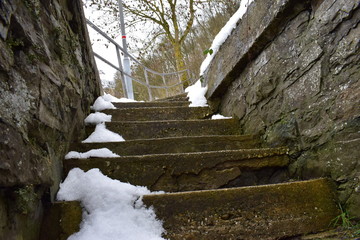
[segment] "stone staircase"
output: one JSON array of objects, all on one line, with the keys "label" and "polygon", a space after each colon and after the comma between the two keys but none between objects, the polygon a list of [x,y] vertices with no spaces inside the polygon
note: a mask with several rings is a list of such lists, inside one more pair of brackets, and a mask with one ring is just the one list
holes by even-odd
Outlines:
[{"label": "stone staircase", "polygon": [[[65,176],[74,166],[86,170],[98,167],[106,176],[136,185],[146,186],[151,190],[161,190],[168,193],[144,196],[143,202],[148,206],[153,206],[159,219],[163,220],[167,232],[165,238],[172,240],[211,239],[221,240],[250,239],[278,239],[315,232],[327,229],[331,220],[339,214],[332,189],[332,184],[326,179],[292,182],[288,182],[287,167],[289,160],[286,148],[267,148],[261,144],[258,136],[240,135],[240,128],[237,119],[209,120],[212,111],[208,107],[190,108],[185,94],[159,101],[139,103],[114,103],[117,109],[103,111],[112,115],[112,122],[106,123],[106,128],[123,136],[126,142],[98,143],[81,143],[74,145],[72,150],[81,152],[106,147],[122,157],[113,158],[69,159],[63,162]],[[59,202],[53,204],[46,212],[43,226],[42,239],[62,240],[78,230],[81,219],[81,209],[78,202]],[[94,126],[90,126],[86,129],[89,135],[94,130]]]}]

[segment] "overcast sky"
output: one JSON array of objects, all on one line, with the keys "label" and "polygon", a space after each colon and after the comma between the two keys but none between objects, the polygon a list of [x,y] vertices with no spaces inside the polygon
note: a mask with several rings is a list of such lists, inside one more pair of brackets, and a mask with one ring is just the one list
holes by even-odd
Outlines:
[{"label": "overcast sky", "polygon": [[[116,66],[118,66],[118,63],[115,46],[106,40],[99,34],[89,26],[88,27],[89,34],[92,43],[93,51],[100,55],[109,61]],[[100,74],[101,79],[103,83],[103,86],[107,82],[113,82],[114,75],[116,72],[116,70],[104,63],[99,59],[95,58]],[[96,19],[103,13],[93,8],[88,7],[84,9],[86,18],[93,22],[94,24],[98,26],[101,30],[106,31],[102,26],[99,26],[99,23],[96,23]],[[113,39],[120,44],[121,47],[122,44],[120,32],[117,38]]]}]

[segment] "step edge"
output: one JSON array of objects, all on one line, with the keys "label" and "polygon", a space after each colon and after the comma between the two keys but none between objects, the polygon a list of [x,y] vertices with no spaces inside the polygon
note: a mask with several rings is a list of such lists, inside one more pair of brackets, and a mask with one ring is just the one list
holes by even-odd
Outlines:
[{"label": "step edge", "polygon": [[167,156],[171,157],[192,156],[194,157],[202,155],[231,154],[231,153],[258,154],[257,151],[261,153],[265,152],[269,150],[273,150],[270,154],[259,157],[257,156],[250,156],[243,159],[259,158],[263,158],[267,157],[287,155],[289,150],[288,148],[280,147],[276,148],[252,148],[248,149],[230,150],[226,150],[206,151],[196,152],[174,153],[153,154],[137,155],[130,155],[111,158],[91,157],[93,158],[80,158],[64,159],[64,161],[78,159],[78,160],[99,159],[103,159],[107,161],[109,161],[114,160],[112,161],[119,160],[129,158],[142,158],[146,157],[151,158]]},{"label": "step edge", "polygon": [[322,177],[320,178],[316,178],[307,180],[303,180],[288,182],[272,184],[266,184],[251,186],[236,187],[230,188],[215,189],[201,190],[190,191],[178,192],[173,192],[157,193],[145,195],[142,197],[147,198],[156,198],[166,196],[184,196],[194,194],[204,194],[212,192],[216,192],[218,193],[225,192],[229,192],[233,191],[233,192],[246,189],[259,189],[264,188],[264,189],[278,186],[278,187],[291,185],[294,184],[302,184],[318,182],[322,181],[326,181],[328,185],[332,184],[332,183],[331,179]]}]

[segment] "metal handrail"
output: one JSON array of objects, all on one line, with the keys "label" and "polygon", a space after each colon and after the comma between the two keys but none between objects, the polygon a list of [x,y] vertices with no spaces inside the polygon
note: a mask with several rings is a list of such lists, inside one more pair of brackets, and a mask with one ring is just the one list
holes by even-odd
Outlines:
[{"label": "metal handrail", "polygon": [[[189,69],[187,69],[175,72],[163,73],[158,72],[147,67],[129,53],[124,50],[121,46],[104,32],[98,27],[86,18],[86,23],[93,29],[115,46],[118,58],[118,66],[113,64],[100,55],[93,51],[95,57],[107,64],[111,67],[120,72],[121,76],[122,83],[125,94],[128,98],[125,85],[124,76],[127,76],[134,81],[146,87],[148,91],[149,101],[153,100],[151,89],[164,89],[166,92],[166,96],[169,97],[169,89],[176,87],[181,85],[181,91],[184,91],[183,86],[184,80],[183,82],[178,76],[186,72],[188,79],[186,79],[191,85],[194,81],[190,77],[190,73]],[[140,66],[144,69],[144,74],[146,82],[140,81],[142,80],[137,79],[123,71],[122,63],[120,55],[120,52],[125,55],[129,57],[133,62]],[[165,86],[158,86],[149,84],[148,72],[162,77]],[[166,85],[165,76],[176,75],[179,82],[172,85]]]}]

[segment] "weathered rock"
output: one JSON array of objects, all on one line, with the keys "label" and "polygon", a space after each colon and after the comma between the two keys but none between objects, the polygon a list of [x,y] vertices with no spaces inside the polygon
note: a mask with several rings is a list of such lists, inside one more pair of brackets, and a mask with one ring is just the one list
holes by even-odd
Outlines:
[{"label": "weathered rock", "polygon": [[143,201],[147,206],[153,206],[158,218],[164,222],[164,227],[167,231],[166,236],[170,240],[185,239],[217,239],[221,240],[250,239],[279,239],[284,237],[324,230],[328,228],[331,221],[339,212],[334,200],[331,184],[325,179],[273,185],[227,189],[214,191],[205,191],[150,195],[144,196]]},{"label": "weathered rock", "polygon": [[[84,128],[83,119],[88,114],[90,105],[100,93],[100,83],[92,54],[84,19],[81,1],[42,1],[2,0],[0,4],[0,151],[1,158],[0,169],[0,188],[9,190],[23,186],[33,185],[40,189],[49,188],[51,197],[56,193],[61,177],[61,162],[68,149],[70,143],[84,137]],[[33,231],[40,223],[38,216],[8,212],[9,218],[0,230],[0,239],[39,239],[35,234],[27,234],[27,231]],[[47,195],[43,200],[49,200]]]},{"label": "weathered rock", "polygon": [[115,158],[68,159],[63,161],[65,176],[73,167],[78,167],[86,171],[94,168],[98,168],[106,175],[112,178],[118,179],[123,182],[128,182],[134,185],[146,186],[153,190],[172,191],[183,191],[205,189],[216,189],[226,185],[231,181],[240,176],[243,169],[248,170],[276,167],[280,168],[288,165],[289,162],[286,153],[287,149],[280,148],[272,149],[264,148],[262,149],[253,149],[233,150],[210,152],[148,155],[132,156],[127,156]]},{"label": "weathered rock", "polygon": [[[264,134],[264,139],[272,146],[289,146],[291,155],[294,159],[291,169],[294,178],[311,178],[321,176],[331,176],[335,181],[340,177],[350,180],[359,178],[359,166],[358,161],[360,154],[356,147],[359,138],[360,96],[360,47],[358,39],[360,32],[360,6],[358,2],[337,0],[323,1],[304,1],[289,0],[285,1],[255,1],[250,7],[251,11],[244,15],[237,28],[221,48],[204,76],[209,88],[208,97],[212,97],[214,101],[220,102],[219,107],[223,115],[236,115],[240,120],[240,124],[245,133]],[[358,183],[345,185],[341,183],[339,192],[341,201],[356,216],[360,218],[359,212],[352,202],[360,202],[360,195],[354,191]],[[274,22],[279,23],[274,27]]]},{"label": "weathered rock", "polygon": [[[204,77],[208,86],[207,97],[213,98],[222,94],[229,85],[241,72],[249,61],[253,60],[274,38],[278,32],[284,28],[284,24],[306,8],[309,3],[308,1],[302,1],[281,0],[277,1],[265,1],[259,2],[255,1],[249,6],[248,11],[251,14],[245,14],[239,23],[239,25],[232,33],[232,37],[227,39],[226,43],[222,45],[219,51],[215,56],[209,67],[204,74]],[[271,89],[266,90],[271,92]]]},{"label": "weathered rock", "polygon": [[32,239],[38,239],[40,230],[40,225],[42,218],[42,213],[43,211],[41,199],[44,194],[44,187],[36,186],[29,184],[29,185],[7,188],[1,188],[0,193],[0,238],[5,240]]}]

